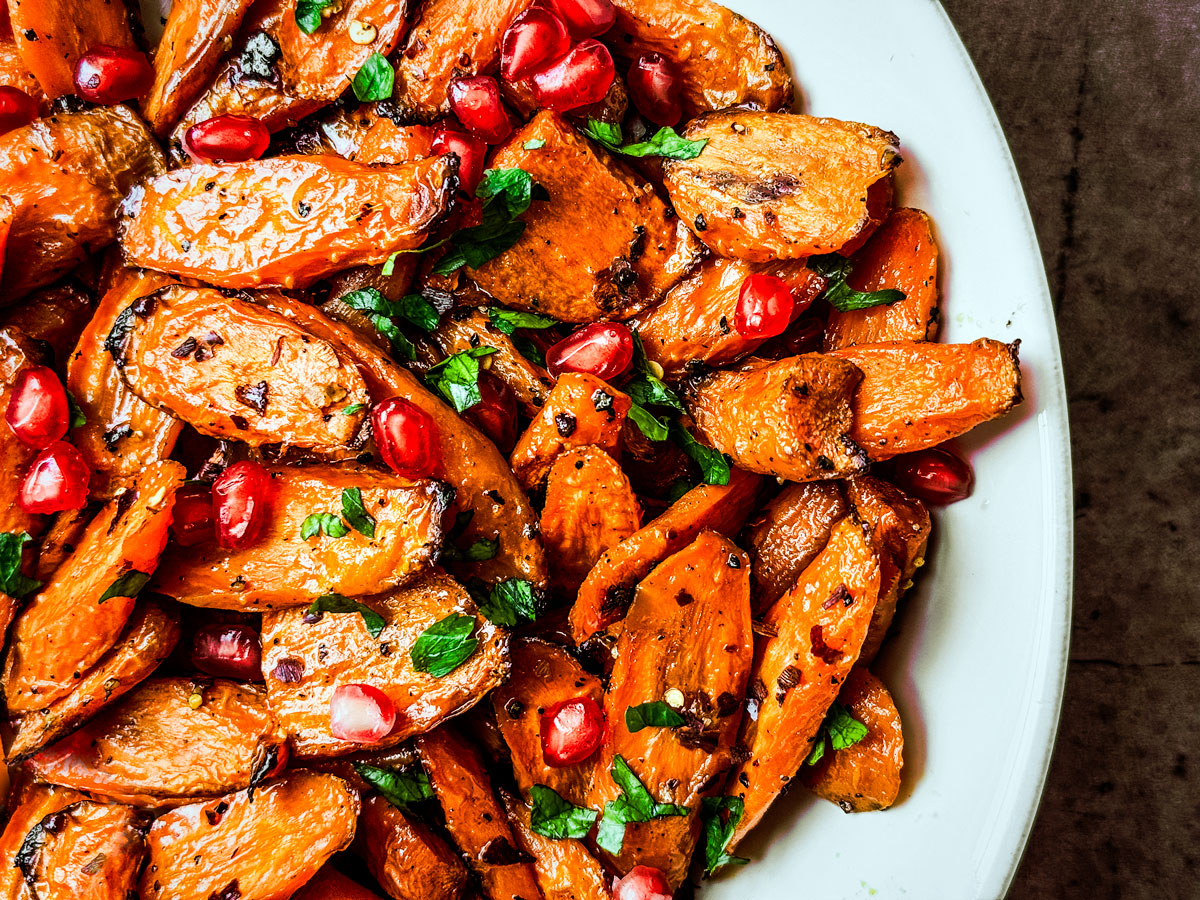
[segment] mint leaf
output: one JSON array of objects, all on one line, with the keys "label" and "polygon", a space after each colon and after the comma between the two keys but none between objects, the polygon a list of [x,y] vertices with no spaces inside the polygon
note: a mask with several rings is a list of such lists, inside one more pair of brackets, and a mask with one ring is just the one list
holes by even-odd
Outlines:
[{"label": "mint leaf", "polygon": [[415,359],[415,348],[392,319],[399,313],[392,304],[375,288],[363,288],[346,293],[338,298],[343,303],[352,308],[366,313],[371,325],[388,339],[394,349],[403,359]]},{"label": "mint leaf", "polygon": [[520,579],[507,579],[484,589],[475,585],[469,590],[481,613],[493,623],[505,627],[515,627],[523,623],[536,621],[542,611],[543,597],[531,582]]},{"label": "mint leaf", "polygon": [[531,139],[523,143],[523,149],[528,150],[533,150],[540,149],[545,146],[546,141],[542,139]]},{"label": "mint leaf", "polygon": [[478,384],[481,367],[479,360],[484,357],[497,352],[496,347],[482,346],[454,354],[431,368],[425,375],[426,382],[437,391],[460,413],[480,403],[482,399]]},{"label": "mint leaf", "polygon": [[396,314],[425,331],[430,332],[437,328],[440,320],[440,315],[435,306],[419,294],[410,294],[403,297],[393,305]]},{"label": "mint leaf", "polygon": [[0,533],[0,592],[18,600],[41,587],[42,582],[26,577],[21,571],[23,559],[23,546],[33,539],[26,533]]},{"label": "mint leaf", "polygon": [[623,792],[621,796],[605,805],[596,838],[596,844],[614,855],[621,852],[626,824],[630,822],[644,822],[667,816],[686,816],[689,812],[688,807],[657,802],[630,768],[622,755],[615,755],[610,770],[610,775]]},{"label": "mint leaf", "polygon": [[744,801],[742,797],[722,796],[720,797],[707,797],[702,800],[701,815],[706,875],[712,875],[720,869],[728,865],[745,865],[748,859],[727,854],[725,849],[744,813]]},{"label": "mint leaf", "polygon": [[569,839],[582,839],[587,836],[598,815],[596,810],[575,806],[552,789],[536,783],[530,787],[531,809],[531,827],[534,832],[545,837],[556,840]]},{"label": "mint leaf", "polygon": [[460,230],[449,238],[451,249],[434,267],[434,273],[448,275],[465,266],[476,269],[512,247],[524,232],[526,224],[516,218],[528,209],[533,199],[548,200],[550,195],[525,170],[515,169],[487,169],[475,195],[485,201],[482,211],[480,224]]},{"label": "mint leaf", "polygon": [[116,579],[105,591],[99,599],[98,603],[102,604],[107,600],[115,597],[132,598],[136,597],[141,590],[150,579],[150,574],[136,570],[129,570]]},{"label": "mint leaf", "polygon": [[661,406],[677,412],[684,412],[683,405],[677,394],[651,370],[640,335],[636,329],[631,329],[634,347],[631,368],[633,375],[623,389],[634,403],[627,415],[649,440],[659,442],[667,439],[669,432],[669,417],[651,412],[646,406]]},{"label": "mint leaf", "polygon": [[882,305],[888,305],[904,300],[907,296],[899,290],[888,289],[871,292],[860,292],[850,287],[846,281],[853,268],[853,261],[836,253],[809,257],[806,267],[829,280],[822,297],[837,311],[844,312],[864,309]]},{"label": "mint leaf", "polygon": [[617,150],[623,142],[623,134],[620,125],[607,123],[590,117],[583,129],[584,134],[591,139],[600,143],[611,150]]},{"label": "mint leaf", "polygon": [[317,598],[307,609],[307,616],[319,616],[324,613],[345,614],[356,613],[360,615],[367,630],[372,638],[378,638],[387,624],[383,616],[361,603],[345,596],[335,593],[330,593]]},{"label": "mint leaf", "polygon": [[341,538],[348,534],[348,530],[340,518],[330,513],[314,513],[306,517],[302,524],[300,535],[302,540],[308,540],[323,533],[332,538]]},{"label": "mint leaf", "polygon": [[816,765],[825,755],[827,739],[833,751],[845,749],[863,740],[870,733],[865,725],[852,717],[848,709],[836,700],[831,706],[816,736],[813,748],[805,761],[806,765]]},{"label": "mint leaf", "polygon": [[372,52],[352,80],[352,89],[359,102],[368,102],[386,100],[390,98],[393,92],[395,72],[385,57],[377,52]]},{"label": "mint leaf", "polygon": [[324,20],[323,11],[334,4],[335,0],[297,0],[294,14],[296,23],[299,29],[306,34],[311,35],[319,29]]},{"label": "mint leaf", "polygon": [[657,442],[665,441],[669,434],[668,422],[651,413],[639,404],[633,403],[628,411],[627,416],[639,429],[647,439]]},{"label": "mint leaf", "polygon": [[456,613],[452,613],[428,628],[420,635],[409,652],[415,669],[440,678],[448,674],[468,659],[478,646],[478,640],[474,635],[477,620],[472,616]]},{"label": "mint leaf", "polygon": [[686,724],[685,718],[678,712],[663,701],[651,701],[626,708],[625,721],[627,729],[630,733],[635,733],[647,727],[662,728],[674,728]]},{"label": "mint leaf", "polygon": [[538,330],[553,327],[559,323],[553,318],[536,314],[511,310],[495,307],[489,307],[487,311],[491,325],[506,335],[512,336],[518,327]]},{"label": "mint leaf", "polygon": [[342,515],[348,524],[368,538],[374,539],[376,522],[374,518],[367,512],[362,499],[361,488],[348,488],[343,490],[341,497]]},{"label": "mint leaf", "polygon": [[87,421],[86,417],[78,405],[75,397],[70,391],[66,391],[70,413],[69,428],[76,428],[86,425]]},{"label": "mint leaf", "polygon": [[681,136],[671,127],[662,127],[647,141],[627,145],[623,145],[623,135],[620,126],[589,119],[584,129],[584,134],[600,143],[611,151],[632,157],[660,157],[678,160],[690,160],[700,155],[708,140],[691,141]]},{"label": "mint leaf", "polygon": [[384,798],[395,807],[406,811],[410,805],[433,799],[434,795],[428,776],[425,772],[418,770],[411,772],[375,766],[357,762],[353,764],[355,770],[366,782],[379,791]]},{"label": "mint leaf", "polygon": [[480,538],[462,550],[453,543],[446,543],[441,558],[452,561],[479,562],[493,559],[497,555],[499,547],[499,538]]},{"label": "mint leaf", "polygon": [[728,485],[731,477],[731,460],[724,454],[699,442],[699,441],[677,421],[671,423],[670,432],[673,440],[699,467],[705,484]]}]

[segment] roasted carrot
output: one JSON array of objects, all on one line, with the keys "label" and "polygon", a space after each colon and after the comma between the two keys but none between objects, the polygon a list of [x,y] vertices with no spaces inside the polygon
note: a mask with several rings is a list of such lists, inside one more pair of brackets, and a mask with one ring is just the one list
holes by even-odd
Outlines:
[{"label": "roasted carrot", "polygon": [[468,881],[467,870],[455,852],[427,826],[394,806],[381,796],[373,796],[364,800],[356,848],[365,859],[371,873],[389,896],[400,900],[460,900]]},{"label": "roasted carrot", "polygon": [[94,304],[79,284],[65,283],[35,292],[25,305],[5,310],[2,320],[2,325],[15,327],[34,340],[41,342],[49,348],[51,359],[56,370],[64,373],[69,354],[92,315]]},{"label": "roasted carrot", "polygon": [[[43,111],[48,106],[48,102],[36,78],[22,59],[14,35],[0,35],[0,85],[19,89],[36,100]],[[0,4],[0,8],[7,12],[6,6]]]},{"label": "roasted carrot", "polygon": [[293,896],[291,900],[382,900],[381,896],[343,875],[331,865],[327,864]]},{"label": "roasted carrot", "polygon": [[358,148],[353,157],[359,162],[371,164],[401,164],[415,161],[432,155],[432,148],[435,131],[433,126],[420,124],[402,125],[387,117],[377,117],[362,137]]},{"label": "roasted carrot", "polygon": [[113,1],[97,5],[86,0],[8,0],[8,10],[17,48],[25,65],[32,71],[45,94],[52,99],[76,92],[75,69],[80,58],[88,51],[99,45],[127,48],[135,47],[127,6]]},{"label": "roasted carrot", "polygon": [[516,347],[512,337],[490,324],[488,315],[484,311],[454,310],[442,321],[432,336],[443,352],[449,355],[480,346],[494,347],[497,352],[491,355],[489,371],[512,389],[517,400],[528,415],[533,416],[546,404],[555,383],[544,367],[525,358]]},{"label": "roasted carrot", "polygon": [[532,857],[538,884],[545,900],[608,900],[611,896],[608,877],[603,868],[582,842],[572,839],[549,839],[532,829],[530,806],[502,788],[500,795],[518,847]]},{"label": "roasted carrot", "polygon": [[77,510],[66,510],[53,516],[48,527],[38,542],[35,578],[44,583],[50,580],[58,569],[70,556],[82,538],[97,509],[91,503]]}]

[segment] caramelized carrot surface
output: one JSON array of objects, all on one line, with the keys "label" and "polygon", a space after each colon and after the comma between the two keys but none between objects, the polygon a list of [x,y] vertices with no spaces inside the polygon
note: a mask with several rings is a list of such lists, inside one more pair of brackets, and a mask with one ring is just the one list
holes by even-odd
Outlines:
[{"label": "caramelized carrot surface", "polygon": [[82,0],[8,0],[8,11],[17,48],[25,65],[36,77],[43,92],[51,99],[76,92],[75,68],[83,54],[99,45],[126,48],[136,47],[130,24],[128,10],[124,4],[115,2],[97,4]]},{"label": "caramelized carrot surface", "polygon": [[466,867],[452,848],[423,823],[394,806],[381,796],[374,796],[364,800],[356,849],[360,849],[372,874],[387,894],[394,898],[419,898],[423,900],[459,900],[468,882]]}]

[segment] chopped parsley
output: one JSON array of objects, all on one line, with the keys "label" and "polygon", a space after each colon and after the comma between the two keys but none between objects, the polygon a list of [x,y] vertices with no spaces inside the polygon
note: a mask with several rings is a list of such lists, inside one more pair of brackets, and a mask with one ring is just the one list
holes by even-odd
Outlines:
[{"label": "chopped parsley", "polygon": [[441,559],[451,561],[480,562],[492,559],[497,555],[499,547],[499,538],[481,538],[473,542],[465,548],[461,548],[450,542],[445,543]]},{"label": "chopped parsley", "polygon": [[340,538],[346,536],[349,532],[345,525],[339,517],[330,513],[314,513],[306,517],[302,524],[300,535],[302,540],[306,541],[315,536],[319,536],[323,533],[327,536],[333,538]]},{"label": "chopped parsley", "polygon": [[387,624],[385,619],[380,614],[363,604],[340,594],[332,593],[317,598],[307,609],[307,616],[319,616],[325,613],[344,614],[358,613],[361,617],[365,627],[372,638],[378,638]]},{"label": "chopped parsley", "polygon": [[512,336],[518,328],[523,328],[539,330],[554,327],[560,323],[556,320],[547,316],[495,307],[489,307],[487,311],[491,325],[506,335]]},{"label": "chopped parsley", "polygon": [[623,389],[633,401],[628,416],[648,439],[657,442],[666,440],[669,434],[669,420],[671,413],[653,413],[646,407],[651,406],[665,407],[674,412],[683,412],[684,408],[677,394],[651,371],[642,340],[636,329],[632,329],[634,348],[632,367],[633,376]]},{"label": "chopped parsley", "polygon": [[481,613],[494,624],[506,627],[515,627],[523,623],[536,621],[543,609],[544,599],[541,593],[531,582],[521,579],[508,579],[485,588],[478,582],[469,586],[469,590]]},{"label": "chopped parsley", "polygon": [[307,35],[311,35],[319,29],[325,18],[324,11],[335,4],[338,0],[297,0],[294,13],[295,20],[298,28]]},{"label": "chopped parsley", "polygon": [[657,802],[630,768],[622,756],[615,755],[610,770],[611,777],[623,791],[622,795],[605,805],[596,836],[596,844],[613,855],[621,853],[626,825],[631,822],[646,822],[658,818],[670,816],[686,816],[690,810],[685,806]]},{"label": "chopped parsley", "polygon": [[375,519],[367,512],[362,499],[361,488],[347,488],[341,493],[342,516],[350,526],[368,538],[374,539],[375,535],[376,523]]},{"label": "chopped parsley", "polygon": [[389,99],[393,93],[395,73],[392,67],[385,57],[377,52],[372,52],[352,80],[352,88],[355,95],[360,102],[380,101]]},{"label": "chopped parsley", "polygon": [[833,751],[845,749],[858,743],[868,736],[867,726],[853,718],[845,706],[835,701],[831,706],[817,734],[813,748],[805,762],[806,765],[815,765],[825,756],[827,741]]},{"label": "chopped parsley", "polygon": [[822,296],[836,311],[843,312],[865,309],[881,305],[888,305],[904,300],[906,295],[899,290],[889,289],[870,292],[860,292],[850,287],[847,280],[853,269],[853,261],[836,253],[809,257],[807,267],[828,280],[828,284]]},{"label": "chopped parsley", "polygon": [[663,701],[651,701],[626,708],[625,721],[627,729],[630,733],[635,733],[647,727],[662,728],[674,728],[686,724],[686,720],[679,712]]},{"label": "chopped parsley", "polygon": [[369,784],[377,790],[394,807],[405,810],[411,805],[434,799],[434,794],[428,776],[424,771],[416,770],[411,772],[389,768],[385,768],[356,762],[354,766],[355,771]]},{"label": "chopped parsley", "polygon": [[450,249],[434,268],[434,273],[448,275],[465,266],[475,270],[512,247],[524,232],[527,224],[517,218],[529,208],[533,199],[548,200],[549,196],[543,187],[535,182],[531,174],[519,168],[506,169],[487,169],[476,191],[476,196],[484,200],[480,224],[459,230],[449,239]]},{"label": "chopped parsley", "polygon": [[605,123],[595,119],[589,119],[584,129],[584,134],[614,152],[633,157],[660,157],[678,160],[689,160],[698,157],[707,144],[707,140],[692,141],[682,137],[671,127],[660,128],[649,140],[633,144],[623,145],[624,138],[620,125]]},{"label": "chopped parsley", "polygon": [[702,800],[701,815],[705,864],[705,874],[710,876],[720,869],[730,865],[743,865],[748,862],[747,858],[734,856],[726,853],[725,849],[744,813],[744,801],[742,797],[726,796],[707,797]]},{"label": "chopped parsley", "polygon": [[670,434],[672,439],[700,468],[703,482],[707,484],[728,485],[731,477],[731,459],[723,453],[701,443],[685,428],[676,420],[670,424]]},{"label": "chopped parsley", "polygon": [[103,604],[106,600],[117,597],[135,598],[150,579],[150,574],[136,570],[129,570],[117,578],[104,592],[99,599],[98,603]]},{"label": "chopped parsley", "polygon": [[464,662],[473,654],[479,643],[475,635],[476,617],[459,613],[452,613],[429,627],[420,635],[409,652],[415,670],[440,678],[448,674]]},{"label": "chopped parsley", "polygon": [[426,331],[436,328],[440,317],[433,305],[418,294],[408,295],[395,302],[388,300],[379,290],[369,287],[348,292],[337,299],[348,306],[365,313],[372,326],[387,338],[396,352],[404,359],[415,359],[415,350],[412,343],[396,324],[395,319],[402,318]]},{"label": "chopped parsley", "polygon": [[80,408],[72,392],[66,391],[69,407],[70,415],[69,428],[77,428],[86,425],[87,421],[86,416]]},{"label": "chopped parsley", "polygon": [[541,784],[535,784],[530,787],[531,810],[531,827],[534,832],[544,837],[556,840],[569,839],[581,839],[587,836],[598,815],[596,810],[575,806],[552,789]]},{"label": "chopped parsley", "polygon": [[457,412],[463,412],[481,402],[482,398],[478,384],[481,368],[480,359],[497,352],[497,347],[481,346],[454,354],[431,368],[425,375],[426,382],[443,396]]},{"label": "chopped parsley", "polygon": [[0,592],[18,600],[41,587],[42,582],[26,577],[21,571],[23,559],[23,546],[33,539],[26,533],[0,533]]},{"label": "chopped parsley", "polygon": [[353,415],[366,409],[366,405],[362,403],[355,403],[343,409],[342,414],[346,416]]},{"label": "chopped parsley", "polygon": [[546,141],[542,139],[530,139],[523,143],[523,149],[528,150],[533,150],[540,149],[545,146]]}]

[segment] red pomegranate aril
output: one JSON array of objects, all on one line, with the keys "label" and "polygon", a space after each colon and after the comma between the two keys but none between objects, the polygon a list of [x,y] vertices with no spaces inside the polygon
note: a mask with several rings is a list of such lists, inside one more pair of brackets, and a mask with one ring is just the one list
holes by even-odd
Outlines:
[{"label": "red pomegranate aril", "polygon": [[610,0],[550,0],[559,16],[565,24],[572,38],[579,40],[600,35],[606,32],[616,23],[616,8]]},{"label": "red pomegranate aril", "polygon": [[633,360],[633,337],[628,327],[619,323],[595,323],[584,326],[550,347],[546,354],[547,368],[557,378],[562,372],[584,372],[609,381],[628,369]]},{"label": "red pomegranate aril", "polygon": [[579,763],[591,756],[604,742],[605,720],[603,711],[595,701],[588,697],[580,697],[559,702],[546,709],[540,719],[540,736],[544,761],[551,767],[563,767]]},{"label": "red pomegranate aril", "polygon": [[472,197],[482,177],[487,149],[486,144],[481,140],[471,135],[453,128],[444,123],[439,125],[432,143],[432,152],[435,156],[450,153],[457,155],[460,161],[458,172],[460,189]]},{"label": "red pomegranate aril", "polygon": [[260,640],[258,632],[248,625],[230,624],[209,624],[198,629],[193,638],[191,654],[192,664],[200,671],[210,675],[245,681],[262,681]]},{"label": "red pomegranate aril", "polygon": [[449,83],[448,94],[451,108],[461,123],[472,135],[489,144],[500,144],[512,134],[512,126],[507,112],[501,100],[498,82],[492,76],[480,75],[472,77],[455,79]]},{"label": "red pomegranate aril", "polygon": [[627,81],[629,91],[636,107],[646,119],[660,126],[675,126],[683,116],[680,75],[674,65],[659,53],[651,52],[642,55],[630,65]]},{"label": "red pomegranate aril", "polygon": [[779,277],[757,272],[744,279],[735,313],[734,326],[737,332],[744,337],[754,339],[764,339],[782,334],[790,323],[794,305],[794,299],[790,286]]},{"label": "red pomegranate aril", "polygon": [[497,448],[507,454],[515,447],[517,435],[517,419],[518,411],[516,397],[510,387],[488,372],[482,372],[478,381],[481,398],[480,402],[466,410],[465,417],[495,443]]},{"label": "red pomegranate aril", "polygon": [[87,502],[88,488],[91,472],[79,451],[69,443],[60,440],[49,444],[34,460],[22,483],[18,503],[24,511],[37,514],[46,514],[82,508]]},{"label": "red pomegranate aril", "polygon": [[208,119],[189,128],[184,135],[184,149],[193,159],[201,161],[243,162],[260,158],[267,151],[270,141],[270,130],[259,120],[249,116],[229,114]]},{"label": "red pomegranate aril", "polygon": [[519,14],[505,32],[502,40],[501,63],[501,74],[504,79],[511,82],[523,80],[546,64],[554,62],[566,54],[570,48],[571,40],[563,21],[551,10],[540,7],[532,7]]},{"label": "red pomegranate aril", "polygon": [[638,865],[622,878],[614,882],[612,896],[614,900],[670,900],[671,894],[669,884],[663,872],[653,867]]},{"label": "red pomegranate aril", "polygon": [[216,531],[212,490],[210,485],[201,483],[189,483],[180,488],[176,495],[171,528],[174,541],[184,547],[194,546],[216,537]]},{"label": "red pomegranate aril", "polygon": [[892,480],[901,489],[920,500],[933,505],[946,505],[968,498],[973,491],[974,477],[970,464],[955,453],[945,447],[934,447],[896,457],[892,464]]},{"label": "red pomegranate aril", "polygon": [[70,417],[69,403],[64,387],[53,370],[43,365],[22,370],[15,382],[5,416],[8,426],[20,441],[29,446],[42,449],[59,440],[66,434]]},{"label": "red pomegranate aril", "polygon": [[154,72],[144,54],[133,48],[98,45],[87,51],[80,59],[75,70],[75,83],[78,94],[85,99],[96,104],[111,105],[141,97],[149,91],[154,81]]},{"label": "red pomegranate aril", "polygon": [[377,404],[371,412],[372,432],[381,456],[386,464],[395,472],[408,478],[425,478],[440,474],[441,460],[438,430],[433,418],[417,405],[405,398],[394,397]]},{"label": "red pomegranate aril", "polygon": [[214,481],[212,490],[214,515],[216,522],[218,539],[221,546],[232,549],[240,549],[253,545],[261,536],[267,523],[273,486],[269,473],[260,465],[251,461],[240,461],[229,467]]},{"label": "red pomegranate aril", "polygon": [[615,67],[610,53],[606,47],[598,41],[589,39],[578,44],[556,63],[535,73],[531,79],[535,97],[540,105],[558,112],[565,112],[598,102],[606,96],[615,79]]},{"label": "red pomegranate aril", "polygon": [[4,134],[17,128],[25,126],[36,119],[39,113],[37,102],[22,90],[9,86],[0,86],[0,134]]},{"label": "red pomegranate aril", "polygon": [[374,743],[380,741],[392,731],[396,720],[395,708],[389,697],[376,687],[365,684],[350,684],[340,686],[335,690],[330,702],[330,730],[336,739],[358,743]]}]

